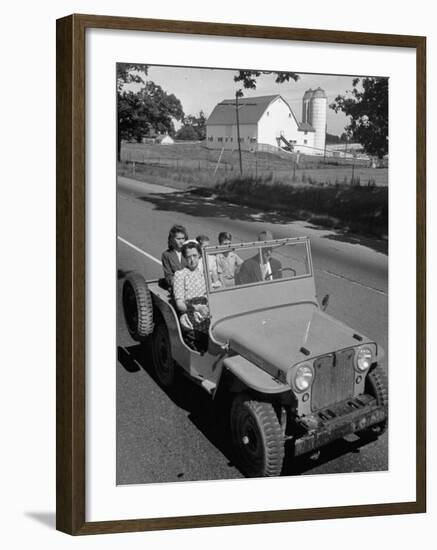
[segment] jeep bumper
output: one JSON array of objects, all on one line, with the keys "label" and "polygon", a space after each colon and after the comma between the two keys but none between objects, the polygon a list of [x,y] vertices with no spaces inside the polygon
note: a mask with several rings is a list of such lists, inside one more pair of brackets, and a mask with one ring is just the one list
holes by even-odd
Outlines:
[{"label": "jeep bumper", "polygon": [[301,418],[297,422],[304,433],[294,440],[294,455],[299,456],[313,451],[333,441],[353,433],[359,432],[384,421],[387,417],[386,407],[378,406],[375,399],[369,395],[363,395],[357,398],[352,398]]}]

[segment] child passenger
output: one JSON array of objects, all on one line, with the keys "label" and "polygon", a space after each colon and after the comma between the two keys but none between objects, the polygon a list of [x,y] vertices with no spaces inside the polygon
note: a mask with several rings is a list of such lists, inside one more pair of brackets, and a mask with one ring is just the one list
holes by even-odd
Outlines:
[{"label": "child passenger", "polygon": [[[238,272],[243,262],[243,261],[236,253],[231,250],[229,250],[216,255],[216,264],[218,277],[222,285],[226,287],[233,286],[235,285],[235,276]],[[218,236],[219,245],[230,245],[232,242],[232,235],[227,232],[221,232]]]},{"label": "child passenger", "polygon": [[[214,289],[220,286],[219,279],[217,273],[216,255],[207,255],[208,265],[208,275]],[[209,246],[210,240],[208,236],[202,234],[197,236],[196,239],[202,248]],[[202,270],[202,257],[199,263]]]}]

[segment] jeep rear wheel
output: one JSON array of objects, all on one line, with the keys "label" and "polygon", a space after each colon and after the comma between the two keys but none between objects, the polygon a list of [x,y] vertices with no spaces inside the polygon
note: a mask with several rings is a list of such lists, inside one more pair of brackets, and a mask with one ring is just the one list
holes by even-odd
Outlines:
[{"label": "jeep rear wheel", "polygon": [[167,328],[164,322],[160,321],[156,326],[153,334],[152,349],[154,368],[157,377],[162,386],[166,387],[170,387],[175,383],[176,369],[175,363],[172,357],[170,340]]},{"label": "jeep rear wheel", "polygon": [[249,477],[258,477],[277,476],[281,473],[284,456],[284,440],[281,427],[274,409],[271,403],[257,401],[244,394],[237,395],[232,404],[230,418],[232,440],[239,466],[243,473]]},{"label": "jeep rear wheel", "polygon": [[122,294],[123,310],[128,330],[132,338],[139,342],[143,341],[153,333],[153,305],[151,295],[144,278],[139,273],[132,273],[127,276],[123,286]]},{"label": "jeep rear wheel", "polygon": [[[388,388],[387,377],[381,366],[377,365],[372,371],[370,371],[366,379],[365,386],[365,393],[375,397],[378,406],[383,406],[388,415]],[[359,436],[365,438],[374,439],[380,436],[387,430],[388,424],[387,417],[385,420],[358,433]]]}]

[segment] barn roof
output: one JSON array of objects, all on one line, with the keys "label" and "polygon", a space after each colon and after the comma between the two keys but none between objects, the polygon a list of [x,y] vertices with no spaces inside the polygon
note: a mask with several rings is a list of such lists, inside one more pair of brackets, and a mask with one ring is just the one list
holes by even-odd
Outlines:
[{"label": "barn roof", "polygon": [[298,122],[298,131],[315,132],[315,129],[308,123],[304,122],[300,122],[299,124]]},{"label": "barn roof", "polygon": [[[279,95],[267,95],[269,96],[249,97],[243,97],[238,99],[239,109],[239,124],[256,124],[259,120],[269,105],[276,99],[282,97]],[[236,124],[236,99],[228,99],[222,101],[216,105],[206,123],[208,125],[232,125]]]}]

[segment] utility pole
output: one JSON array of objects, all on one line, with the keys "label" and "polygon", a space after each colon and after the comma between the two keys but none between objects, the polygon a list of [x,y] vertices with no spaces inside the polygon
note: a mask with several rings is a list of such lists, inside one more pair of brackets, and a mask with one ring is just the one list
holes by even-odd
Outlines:
[{"label": "utility pole", "polygon": [[239,90],[241,89],[237,90],[235,95],[236,99],[236,111],[237,133],[237,138],[238,146],[239,158],[240,174],[242,177],[243,173],[242,165],[241,146],[240,139],[239,118],[239,111],[238,98],[243,96],[243,94],[241,90]]},{"label": "utility pole", "polygon": [[327,128],[327,124],[326,122],[325,129],[325,134],[324,151],[324,157],[323,162],[325,165],[326,159],[326,144]]}]

